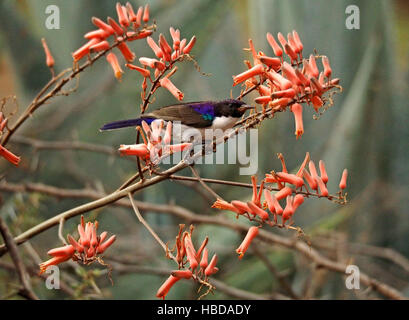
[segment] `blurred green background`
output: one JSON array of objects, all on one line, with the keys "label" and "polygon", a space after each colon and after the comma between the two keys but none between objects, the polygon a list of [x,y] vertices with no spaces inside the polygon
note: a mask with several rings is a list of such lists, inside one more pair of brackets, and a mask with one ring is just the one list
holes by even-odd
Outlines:
[{"label": "blurred green background", "polygon": [[[349,168],[348,184],[349,204],[343,207],[325,200],[310,199],[298,210],[295,220],[313,240],[322,237],[342,238],[349,242],[392,248],[409,258],[408,179],[408,119],[409,2],[405,1],[368,0],[364,1],[284,0],[219,1],[215,0],[150,0],[151,14],[158,26],[154,39],[162,32],[170,39],[168,27],[180,28],[183,37],[197,36],[198,40],[192,52],[204,73],[211,73],[210,77],[202,76],[188,61],[180,66],[172,81],[185,93],[185,101],[229,98],[232,87],[232,76],[244,70],[243,60],[249,58],[248,52],[242,50],[252,37],[257,50],[273,55],[265,37],[267,32],[286,34],[296,28],[304,44],[304,56],[315,50],[330,57],[334,77],[340,77],[344,92],[335,96],[335,105],[315,121],[311,109],[304,112],[305,133],[301,139],[295,140],[292,114],[288,112],[263,123],[259,130],[259,176],[280,166],[275,153],[283,153],[290,168],[298,167],[308,150],[314,160],[324,159],[330,177],[329,190],[336,191],[342,169]],[[72,65],[71,53],[84,43],[83,34],[93,29],[91,17],[116,17],[115,1],[101,0],[74,1],[52,0],[3,0],[0,4],[0,97],[16,94],[21,112],[50,77],[45,63],[40,38],[45,37],[56,61],[56,69],[61,70]],[[141,79],[136,73],[125,70],[122,82],[116,81],[108,64],[102,59],[81,75],[78,91],[67,97],[58,97],[38,111],[20,130],[20,135],[43,140],[81,141],[115,147],[135,142],[135,133],[131,130],[101,133],[97,129],[105,122],[137,116],[139,112]],[[0,169],[9,182],[39,182],[64,188],[92,187],[110,192],[136,171],[134,163],[117,157],[83,151],[38,151],[10,140],[9,147],[24,158],[18,170],[1,160]],[[210,238],[209,248],[220,255],[220,271],[216,277],[235,287],[263,294],[278,290],[278,283],[259,259],[250,252],[238,263],[234,251],[243,236],[220,227],[198,226],[197,243],[207,234]],[[132,211],[112,206],[87,214],[87,218],[98,216],[101,228],[119,235],[117,242],[109,251],[110,256],[124,257],[142,266],[164,268],[173,266],[166,262],[160,249],[138,223]],[[317,276],[303,257],[281,248],[263,246],[264,250],[277,270],[284,273],[296,292],[302,293],[310,278],[319,283],[314,293],[315,297],[327,299],[357,298],[352,292],[345,289],[341,275],[329,273]],[[52,198],[38,194],[18,194],[2,193],[3,203],[1,214],[16,233],[85,201]],[[125,274],[113,273],[115,284],[112,288],[105,275],[90,275],[83,272],[103,267],[91,266],[72,276],[79,282],[95,277],[105,297],[117,299],[153,299],[157,289],[166,277],[141,273]],[[163,182],[136,194],[137,199],[155,203],[175,203],[196,213],[209,215],[228,214],[210,209],[209,202],[188,186],[173,182]],[[352,254],[355,263],[371,275],[409,294],[409,273],[383,259]],[[165,241],[173,241],[179,220],[169,215],[152,212],[145,216]],[[236,165],[197,166],[203,177],[249,182],[249,176],[240,176]],[[43,261],[49,248],[60,245],[55,227],[33,238],[31,242]],[[45,8],[52,3],[60,8],[61,27],[58,31],[45,28]],[[360,30],[348,30],[345,26],[345,9],[352,3],[360,8]],[[197,286],[187,282],[176,285],[169,295],[171,299],[195,298]],[[250,190],[215,185],[214,189],[226,199],[246,199],[250,197]],[[62,293],[45,289],[42,281],[37,280],[34,288],[41,298],[58,299],[67,297]],[[174,103],[175,99],[166,90],[159,90],[152,107]],[[130,44],[137,56],[154,56],[143,39]],[[9,279],[6,271],[0,269],[0,296],[5,295],[15,279]],[[78,219],[66,223],[65,232],[72,232]],[[213,298],[230,298],[219,291]],[[131,1],[135,7],[146,2]],[[272,231],[291,237],[288,232]],[[233,95],[238,95],[238,88],[233,88]],[[251,102],[254,96],[247,96],[246,101]]]}]

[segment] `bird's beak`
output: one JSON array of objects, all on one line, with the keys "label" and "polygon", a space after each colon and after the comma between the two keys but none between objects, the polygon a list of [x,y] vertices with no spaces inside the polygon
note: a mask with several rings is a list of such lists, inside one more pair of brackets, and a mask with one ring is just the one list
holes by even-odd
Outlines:
[{"label": "bird's beak", "polygon": [[248,110],[251,109],[255,109],[255,108],[254,106],[246,105],[242,105],[242,106],[238,108],[239,112],[243,112],[243,113]]}]

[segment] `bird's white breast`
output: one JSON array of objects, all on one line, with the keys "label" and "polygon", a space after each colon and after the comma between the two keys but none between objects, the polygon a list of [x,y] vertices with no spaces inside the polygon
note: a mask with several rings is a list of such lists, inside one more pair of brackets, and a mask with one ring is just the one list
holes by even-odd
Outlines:
[{"label": "bird's white breast", "polygon": [[222,116],[223,117],[215,117],[212,124],[211,128],[214,129],[220,129],[224,131],[227,129],[232,128],[236,122],[237,122],[238,118]]}]

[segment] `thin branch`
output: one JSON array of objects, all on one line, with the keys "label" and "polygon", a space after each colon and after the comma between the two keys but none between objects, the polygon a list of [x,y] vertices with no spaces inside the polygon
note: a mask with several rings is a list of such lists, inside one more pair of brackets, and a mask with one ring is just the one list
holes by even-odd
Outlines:
[{"label": "thin branch", "polygon": [[216,198],[214,199],[222,199],[222,200],[224,199],[220,196],[204,182],[197,171],[193,166],[189,166],[192,172],[196,178],[205,189],[211,194]]},{"label": "thin branch", "polygon": [[157,234],[150,226],[145,220],[140,213],[138,208],[135,203],[133,197],[131,193],[128,193],[128,196],[132,205],[132,207],[138,219],[145,227],[151,234],[154,238],[160,245],[163,248],[167,255],[177,263],[178,263],[177,259],[169,252],[167,247],[166,245],[160,238]]},{"label": "thin branch", "polygon": [[59,223],[58,236],[60,240],[61,240],[64,245],[67,245],[67,243],[63,235],[64,222],[65,222],[64,218],[61,218]]},{"label": "thin branch", "polygon": [[293,291],[290,285],[286,280],[284,275],[280,274],[280,273],[270,261],[266,255],[258,248],[258,244],[256,243],[253,247],[252,245],[252,250],[257,257],[265,264],[267,268],[275,278],[279,281],[280,285],[292,299],[299,299],[298,295]]},{"label": "thin branch", "polygon": [[119,154],[115,148],[109,147],[104,145],[100,145],[75,141],[45,141],[31,138],[18,135],[14,137],[12,142],[25,145],[29,145],[35,149],[42,150],[40,149],[49,150],[80,150],[111,155],[119,156]]},{"label": "thin branch", "polygon": [[18,274],[20,281],[22,285],[22,289],[19,290],[19,294],[24,297],[31,300],[38,300],[38,298],[32,290],[30,282],[30,278],[27,272],[23,262],[19,254],[17,247],[11,234],[7,226],[0,216],[0,233],[1,233],[5,243],[5,245],[8,249]]}]

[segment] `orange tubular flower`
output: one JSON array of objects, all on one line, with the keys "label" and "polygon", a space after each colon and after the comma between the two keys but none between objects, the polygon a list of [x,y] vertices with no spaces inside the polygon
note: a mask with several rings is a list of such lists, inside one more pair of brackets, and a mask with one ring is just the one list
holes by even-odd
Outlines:
[{"label": "orange tubular flower", "polygon": [[231,203],[236,209],[240,211],[240,213],[238,214],[243,214],[251,211],[247,204],[241,201],[236,200],[232,200]]},{"label": "orange tubular flower", "polygon": [[89,54],[90,48],[91,47],[96,44],[100,42],[100,39],[98,38],[93,38],[85,44],[74,52],[73,54],[72,52],[72,56],[75,62],[79,61],[82,58],[88,54]]},{"label": "orange tubular flower", "polygon": [[135,54],[133,53],[125,42],[121,42],[118,46],[118,48],[121,52],[125,59],[126,60],[129,62],[132,62],[135,58]]},{"label": "orange tubular flower", "polygon": [[216,254],[214,254],[209,264],[205,269],[205,275],[208,276],[209,276],[215,273],[218,269],[216,267],[217,262],[218,258]]},{"label": "orange tubular flower", "polygon": [[134,27],[137,28],[141,25],[143,12],[143,8],[141,5],[138,9],[137,13],[136,14],[136,21],[134,23]]},{"label": "orange tubular flower", "polygon": [[294,52],[291,46],[290,46],[287,42],[284,46],[285,53],[291,58],[291,61],[295,60],[296,61],[298,57],[297,55],[298,54]]},{"label": "orange tubular flower", "polygon": [[85,38],[91,40],[89,39],[96,38],[103,39],[107,38],[110,34],[105,31],[106,30],[99,29],[97,30],[91,31],[85,34],[84,37]]},{"label": "orange tubular flower", "polygon": [[208,265],[208,249],[206,248],[204,248],[202,256],[200,263],[200,267],[205,270]]},{"label": "orange tubular flower", "polygon": [[267,95],[269,96],[262,96],[255,98],[255,100],[254,101],[259,104],[265,104],[271,101],[272,101],[272,99],[271,95]]},{"label": "orange tubular flower", "polygon": [[293,202],[293,204],[294,212],[304,201],[304,196],[302,194],[299,194],[295,195]]},{"label": "orange tubular flower", "polygon": [[286,221],[294,214],[295,210],[293,204],[293,197],[291,196],[287,196],[286,201],[286,206],[283,212],[282,217],[282,222],[284,225]]},{"label": "orange tubular flower", "polygon": [[264,196],[266,200],[267,206],[270,211],[270,212],[275,213],[275,209],[274,204],[272,197],[272,196],[269,190],[265,189],[264,192]]},{"label": "orange tubular flower", "polygon": [[163,284],[159,289],[156,294],[156,297],[160,298],[165,299],[165,298],[169,291],[175,283],[182,279],[171,275],[169,277]]},{"label": "orange tubular flower", "polygon": [[303,176],[303,171],[310,160],[310,156],[309,152],[306,152],[306,155],[299,169],[296,174],[296,176],[301,177]]},{"label": "orange tubular flower", "polygon": [[319,109],[322,105],[323,107],[323,102],[321,98],[319,96],[315,95],[314,95],[311,100],[311,101],[313,104],[313,106],[316,112],[318,112]]},{"label": "orange tubular flower", "polygon": [[319,74],[319,71],[316,64],[315,56],[312,53],[309,58],[309,62],[310,72],[311,72],[310,76],[317,78],[318,78]]},{"label": "orange tubular flower", "polygon": [[242,258],[249,247],[253,239],[257,236],[259,232],[259,228],[254,226],[252,227],[250,227],[243,241],[240,246],[236,249],[236,253],[239,254],[239,259],[243,259]]},{"label": "orange tubular flower", "polygon": [[283,48],[284,48],[287,43],[286,39],[285,38],[281,32],[278,32],[277,37],[279,41]]},{"label": "orange tubular flower", "polygon": [[198,264],[196,257],[196,253],[194,249],[193,245],[190,239],[190,236],[186,236],[188,237],[185,237],[185,242],[186,254],[191,270],[195,270],[197,268]]},{"label": "orange tubular flower", "polygon": [[306,87],[310,85],[310,81],[309,80],[299,69],[295,69],[295,72],[297,76],[301,82],[304,87]]},{"label": "orange tubular flower", "polygon": [[274,71],[269,71],[271,72],[267,72],[266,74],[269,80],[273,82],[276,85],[282,90],[286,90],[287,89],[292,88],[293,85],[292,82],[282,76]]},{"label": "orange tubular flower", "polygon": [[178,30],[176,30],[172,27],[170,27],[170,32],[173,42],[173,48],[174,50],[178,50],[180,47],[180,31]]},{"label": "orange tubular flower", "polygon": [[275,55],[281,57],[283,53],[283,52],[280,46],[278,45],[273,36],[271,33],[267,33],[267,40],[270,45],[271,46],[273,50]]},{"label": "orange tubular flower", "polygon": [[293,190],[289,187],[285,187],[283,188],[274,195],[277,199],[278,200],[280,200],[287,197],[289,195],[291,195]]},{"label": "orange tubular flower", "polygon": [[273,202],[274,210],[276,214],[281,215],[283,214],[283,209],[278,201],[278,198],[275,196],[278,194],[273,194],[271,195],[271,199]]},{"label": "orange tubular flower", "polygon": [[293,112],[295,121],[295,134],[297,139],[302,136],[302,135],[304,132],[303,126],[302,111],[302,105],[298,103],[296,103],[291,106],[291,111]]},{"label": "orange tubular flower", "polygon": [[318,81],[316,77],[310,77],[310,81],[311,87],[316,93],[317,95],[321,96],[324,91],[324,90],[322,86],[319,81]]},{"label": "orange tubular flower", "polygon": [[233,205],[232,204],[220,199],[218,199],[213,203],[212,208],[216,208],[222,210],[228,210],[234,212],[238,214],[242,214],[245,213],[241,210],[240,210]]},{"label": "orange tubular flower", "polygon": [[257,53],[254,47],[254,45],[252,39],[247,40],[249,41],[249,47],[252,54],[253,60],[253,64],[256,65],[261,63],[257,55]]},{"label": "orange tubular flower", "polygon": [[315,179],[317,182],[318,186],[320,190],[320,195],[324,196],[324,197],[328,196],[329,193],[327,189],[325,184],[321,178],[321,177],[316,176]]},{"label": "orange tubular flower", "polygon": [[[103,243],[98,246],[96,252],[99,254],[103,253],[109,246],[111,246],[116,239],[116,236],[114,235],[113,234],[110,238]],[[102,240],[99,241],[102,242]]]},{"label": "orange tubular flower", "polygon": [[316,169],[315,164],[311,159],[309,162],[309,168],[312,178],[316,179],[314,178],[318,177],[318,174]]},{"label": "orange tubular flower", "polygon": [[256,89],[259,91],[261,97],[262,96],[270,96],[271,94],[271,89],[269,87],[262,85],[258,85],[260,86]]},{"label": "orange tubular flower", "polygon": [[157,68],[160,70],[166,66],[160,61],[156,59],[148,58],[144,57],[140,57],[142,58],[139,58],[139,62],[143,65],[147,66],[151,68]]},{"label": "orange tubular flower", "polygon": [[171,272],[171,275],[178,278],[189,279],[192,277],[192,272],[189,270],[175,270]]},{"label": "orange tubular flower", "polygon": [[182,101],[184,97],[184,94],[171,82],[168,78],[164,78],[159,81],[160,85],[168,90],[174,97],[180,101]]},{"label": "orange tubular flower", "polygon": [[312,177],[311,176],[305,168],[303,171],[303,176],[311,188],[311,189],[316,190],[318,189],[318,185],[315,179]]},{"label": "orange tubular flower", "polygon": [[325,164],[323,160],[320,160],[319,162],[319,166],[321,175],[320,175],[322,180],[326,185],[328,181],[328,176],[326,171]]},{"label": "orange tubular flower", "polygon": [[107,50],[111,47],[110,46],[108,41],[102,41],[94,45],[89,48],[91,52],[94,52]]},{"label": "orange tubular flower", "polygon": [[149,20],[149,4],[146,4],[144,8],[143,16],[142,18],[143,22],[147,23]]},{"label": "orange tubular flower", "polygon": [[289,46],[290,46],[293,51],[298,55],[299,51],[299,48],[296,43],[292,33],[288,33],[287,37]]},{"label": "orange tubular flower", "polygon": [[149,158],[150,152],[148,148],[145,144],[136,144],[134,145],[120,145],[120,148],[117,150],[119,151],[121,155],[132,155],[140,157],[144,159]]},{"label": "orange tubular flower", "polygon": [[123,71],[122,70],[120,66],[116,55],[112,52],[111,52],[107,54],[106,58],[107,60],[110,64],[114,72],[115,77],[119,80],[121,79]]},{"label": "orange tubular flower", "polygon": [[297,50],[300,54],[301,59],[302,57],[302,55],[303,45],[297,32],[298,31],[293,30],[293,35],[294,41],[297,47]]},{"label": "orange tubular flower", "polygon": [[135,70],[139,72],[144,76],[142,77],[149,78],[150,76],[150,71],[146,69],[136,66],[132,64],[126,64],[126,68],[127,67],[130,69]]},{"label": "orange tubular flower", "polygon": [[196,40],[196,36],[193,36],[190,41],[183,49],[183,53],[185,54],[189,54],[195,44]]},{"label": "orange tubular flower", "polygon": [[166,52],[169,56],[172,52],[172,49],[168,42],[167,41],[163,34],[160,34],[159,37],[159,42],[160,46],[162,49],[162,51]]},{"label": "orange tubular flower", "polygon": [[170,62],[171,60],[172,49],[171,48],[167,42],[163,34],[160,34],[159,39],[159,45],[163,54],[163,60],[166,61]]},{"label": "orange tubular flower", "polygon": [[271,97],[275,99],[278,98],[284,97],[288,98],[292,98],[294,97],[296,93],[294,89],[292,88],[288,89],[274,92],[271,94]]},{"label": "orange tubular flower", "polygon": [[52,68],[54,65],[54,59],[47,45],[45,38],[43,38],[41,39],[43,47],[43,48],[45,52],[46,56],[46,65],[50,68]]},{"label": "orange tubular flower", "polygon": [[74,254],[75,250],[75,248],[71,245],[67,245],[62,247],[52,249],[47,252],[47,254],[53,256],[53,257],[62,256],[70,256],[70,257]]},{"label": "orange tubular flower", "polygon": [[129,25],[129,21],[126,11],[125,13],[122,6],[119,2],[117,3],[116,4],[116,10],[118,18],[119,23],[125,28],[127,28]]},{"label": "orange tubular flower", "polygon": [[161,49],[156,43],[153,38],[149,37],[147,37],[147,42],[148,44],[151,48],[155,54],[158,58],[162,58],[163,57],[163,53]]},{"label": "orange tubular flower", "polygon": [[234,76],[233,77],[233,86],[234,86],[250,78],[263,73],[264,71],[264,67],[260,64],[258,64],[250,69],[238,75]]},{"label": "orange tubular flower", "polygon": [[73,256],[56,256],[40,264],[40,274],[43,274],[49,266],[54,265],[56,265],[66,261],[70,259]]},{"label": "orange tubular flower", "polygon": [[257,215],[263,220],[268,220],[269,216],[267,212],[260,208],[251,201],[249,202],[247,202],[247,204],[251,211],[249,212],[252,214]]},{"label": "orange tubular flower", "polygon": [[199,259],[201,254],[202,254],[202,252],[205,248],[207,244],[209,239],[208,238],[207,236],[203,241],[200,247],[199,248],[196,253],[196,258]]},{"label": "orange tubular flower", "polygon": [[[82,253],[84,250],[84,249],[71,235],[68,235],[67,238],[69,243],[74,247],[75,251],[80,252],[78,253]],[[103,241],[102,237],[102,233],[101,236],[101,241]]]},{"label": "orange tubular flower", "polygon": [[[0,145],[0,156],[4,157],[5,159],[16,166],[18,166],[21,160],[22,159],[18,156],[17,156],[4,147]],[[6,123],[7,120],[5,120],[1,123]]]},{"label": "orange tubular flower", "polygon": [[285,61],[283,62],[282,68],[284,76],[292,82],[295,86],[301,85],[301,81],[297,76],[295,72],[295,70],[290,64]]},{"label": "orange tubular flower", "polygon": [[92,23],[99,28],[105,31],[107,33],[105,34],[111,35],[115,33],[114,29],[109,25],[104,22],[100,19],[96,17],[92,17]]},{"label": "orange tubular flower", "polygon": [[135,14],[132,6],[130,2],[127,2],[126,5],[126,7],[129,19],[132,22],[136,22],[137,18]]},{"label": "orange tubular flower", "polygon": [[339,188],[342,190],[346,188],[347,177],[348,175],[348,170],[346,169],[344,169],[342,175],[339,185]]},{"label": "orange tubular flower", "polygon": [[332,72],[331,66],[330,65],[329,60],[327,56],[323,56],[322,58],[322,62],[324,69],[324,74],[328,79],[331,76]]},{"label": "orange tubular flower", "polygon": [[115,20],[110,17],[108,17],[107,20],[109,24],[114,30],[117,35],[120,36],[124,34],[124,29],[120,26],[119,26]]},{"label": "orange tubular flower", "polygon": [[298,188],[304,185],[304,183],[303,179],[293,174],[291,174],[283,172],[279,172],[275,174],[279,177],[281,183],[282,182],[287,182],[292,184]]},{"label": "orange tubular flower", "polygon": [[170,153],[175,153],[183,151],[186,149],[188,149],[193,145],[190,143],[182,143],[180,144],[170,145],[166,147],[168,148]]}]

